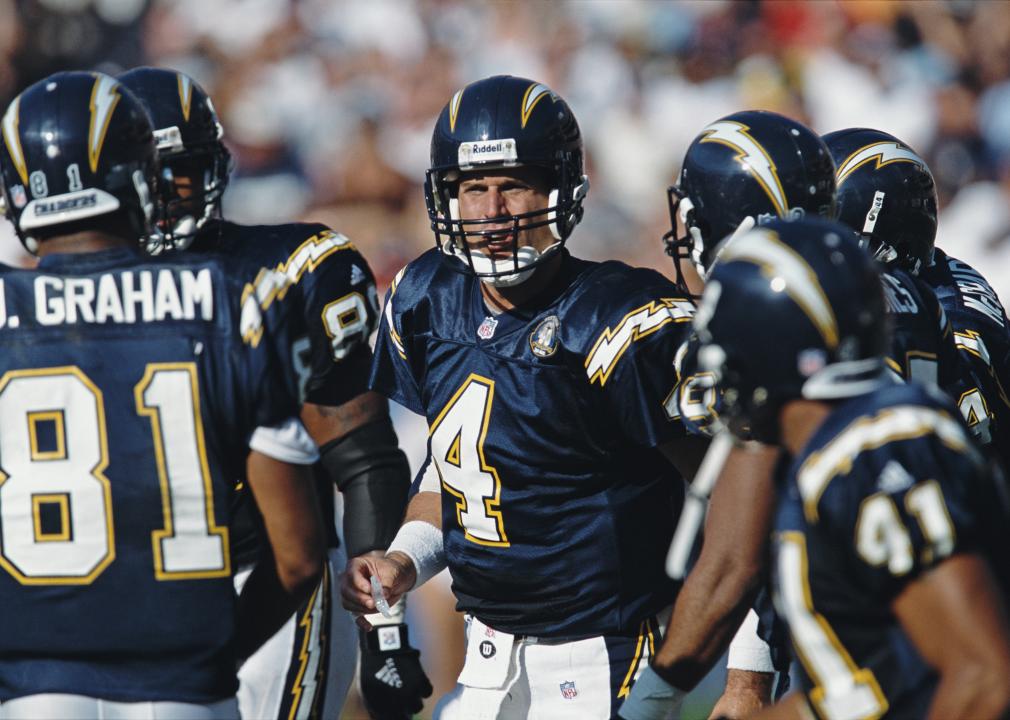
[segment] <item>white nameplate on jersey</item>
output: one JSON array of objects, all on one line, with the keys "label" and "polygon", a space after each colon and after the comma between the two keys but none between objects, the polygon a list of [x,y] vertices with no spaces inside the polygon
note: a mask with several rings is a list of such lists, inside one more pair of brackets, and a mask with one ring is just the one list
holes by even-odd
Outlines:
[{"label": "white nameplate on jersey", "polygon": [[470,623],[464,666],[458,680],[461,685],[478,688],[495,689],[503,687],[508,677],[514,639],[513,635],[489,627],[474,617]]},{"label": "white nameplate on jersey", "polygon": [[483,321],[477,330],[477,335],[480,339],[485,340],[492,338],[495,332],[498,322],[496,318],[488,316]]},{"label": "white nameplate on jersey", "polygon": [[477,165],[482,165],[491,163],[500,164],[507,167],[516,165],[518,159],[515,139],[509,138],[466,142],[460,143],[458,150],[458,162],[460,169],[469,169]]}]

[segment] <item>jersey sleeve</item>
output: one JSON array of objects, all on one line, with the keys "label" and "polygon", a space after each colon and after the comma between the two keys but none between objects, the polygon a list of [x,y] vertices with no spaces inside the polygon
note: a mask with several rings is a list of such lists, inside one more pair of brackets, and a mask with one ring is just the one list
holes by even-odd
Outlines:
[{"label": "jersey sleeve", "polygon": [[585,360],[585,369],[590,385],[599,388],[603,395],[604,407],[631,442],[639,446],[654,447],[688,433],[683,424],[672,419],[666,407],[678,380],[674,363],[677,350],[686,341],[694,311],[694,304],[678,294],[672,285],[655,284],[644,291],[639,290],[632,302],[624,304],[624,312],[610,312],[597,326],[599,330]]},{"label": "jersey sleeve", "polygon": [[996,332],[994,323],[984,330],[981,321],[971,326],[960,317],[953,330],[953,340],[962,372],[961,381],[950,394],[957,403],[960,411],[979,443],[1003,449],[1002,458],[1008,457],[1006,447],[1010,440],[1010,361],[1010,341],[1003,342],[1006,331]]},{"label": "jersey sleeve", "polygon": [[243,435],[248,439],[256,428],[273,426],[299,415],[300,405],[294,370],[287,349],[290,345],[290,328],[277,304],[264,311],[252,282],[242,288],[238,311],[239,339],[236,343],[234,363],[237,368],[236,378],[238,386],[235,393],[237,409],[236,422],[242,423]]},{"label": "jersey sleeve", "polygon": [[296,362],[302,366],[307,375],[304,393],[307,402],[323,405],[337,406],[367,391],[372,355],[368,342],[378,323],[378,299],[373,275],[365,259],[348,243],[346,248],[336,251],[317,266],[303,281],[304,309],[308,338],[295,348]]},{"label": "jersey sleeve", "polygon": [[698,361],[698,350],[702,344],[694,334],[681,346],[675,356],[676,383],[664,403],[664,410],[671,421],[682,423],[689,434],[707,436],[712,436],[722,401],[722,396],[716,383],[714,373],[701,368]]},{"label": "jersey sleeve", "polygon": [[409,310],[403,313],[398,312],[397,295],[398,284],[406,270],[401,270],[386,295],[377,336],[369,383],[369,387],[418,414],[425,414],[418,382],[418,377],[410,352],[411,335],[410,331],[411,315]]},{"label": "jersey sleeve", "polygon": [[[981,502],[985,478],[984,465],[959,422],[950,416],[928,415],[918,429],[910,422],[904,437],[866,451],[854,461],[849,472],[832,479],[817,504],[816,523],[836,539],[839,547],[846,547],[852,576],[865,592],[893,599],[910,580],[956,553],[980,551],[985,524]],[[929,429],[930,417],[937,419]]]}]

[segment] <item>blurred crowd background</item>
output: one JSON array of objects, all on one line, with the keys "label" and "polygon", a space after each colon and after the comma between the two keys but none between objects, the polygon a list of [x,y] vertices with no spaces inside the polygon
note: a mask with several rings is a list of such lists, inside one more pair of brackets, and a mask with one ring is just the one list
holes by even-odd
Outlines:
[{"label": "blurred crowd background", "polygon": [[688,143],[706,123],[735,110],[762,107],[798,118],[821,133],[858,124],[883,129],[903,138],[926,157],[938,181],[941,205],[940,245],[985,271],[1005,299],[1010,293],[1010,225],[1010,5],[1001,1],[862,2],[581,0],[0,0],[0,99],[5,105],[19,90],[55,69],[96,68],[114,72],[140,64],[168,65],[193,75],[212,94],[239,168],[225,202],[228,216],[244,222],[270,222],[301,218],[328,222],[360,244],[382,283],[431,243],[421,189],[434,117],[456,89],[487,74],[510,73],[544,81],[568,100],[583,127],[592,184],[585,220],[573,240],[573,250],[590,258],[612,257],[669,270],[658,239],[668,222],[665,193]]},{"label": "blurred crowd background", "polygon": [[[56,70],[95,68],[114,73],[143,63],[173,67],[194,76],[214,98],[238,166],[224,204],[228,218],[256,224],[301,219],[325,222],[352,238],[370,261],[383,291],[396,270],[432,245],[421,189],[434,119],[457,88],[486,75],[506,73],[542,80],[567,99],[582,124],[592,185],[583,222],[570,243],[575,254],[593,259],[612,257],[672,272],[659,239],[669,224],[665,189],[676,177],[685,148],[705,124],[738,109],[771,109],[797,118],[821,133],[852,126],[875,127],[898,135],[927,159],[938,182],[941,209],[937,244],[984,272],[1005,301],[1010,293],[1010,4],[997,0],[859,1],[463,0],[0,0],[0,99],[4,107],[22,88]],[[28,264],[7,223],[0,221],[0,260]]]}]

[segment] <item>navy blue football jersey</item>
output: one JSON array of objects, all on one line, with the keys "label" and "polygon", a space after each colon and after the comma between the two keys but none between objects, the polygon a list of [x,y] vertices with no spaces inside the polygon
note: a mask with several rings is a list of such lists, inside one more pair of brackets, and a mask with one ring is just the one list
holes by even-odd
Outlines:
[{"label": "navy blue football jersey", "polygon": [[672,602],[674,587],[662,569],[683,496],[683,481],[656,447],[685,434],[683,425],[668,421],[662,406],[673,382],[673,356],[688,331],[695,306],[662,275],[615,262],[592,263],[565,254],[555,284],[528,309],[492,314],[486,309],[478,279],[450,268],[435,249],[408,265],[397,276],[386,299],[372,374],[372,387],[428,419],[428,457],[415,482],[415,489],[441,491],[445,549],[459,608],[506,632],[560,638],[636,632],[643,619]]},{"label": "navy blue football jersey", "polygon": [[150,259],[130,248],[88,254],[46,256],[35,270],[0,269],[0,465],[3,475],[0,500],[0,700],[36,693],[65,692],[123,701],[167,700],[204,703],[231,696],[237,687],[233,647],[235,601],[229,555],[229,510],[234,477],[243,472],[250,434],[257,426],[274,424],[298,412],[294,386],[277,380],[286,374],[253,296],[215,261],[189,258]]},{"label": "navy blue football jersey", "polygon": [[305,401],[320,405],[337,406],[366,391],[372,356],[368,341],[377,326],[378,301],[374,278],[369,265],[348,238],[320,224],[298,223],[278,225],[246,226],[222,220],[213,220],[204,226],[189,251],[220,254],[226,265],[237,268],[269,269],[261,274],[255,290],[266,308],[278,299],[292,338],[292,365],[298,370],[300,394]]},{"label": "navy blue football jersey", "polygon": [[949,393],[957,386],[961,375],[961,368],[956,349],[950,322],[930,287],[918,278],[899,269],[890,268],[880,273],[886,309],[892,323],[892,343],[885,361],[902,379],[937,385]]},{"label": "navy blue football jersey", "polygon": [[[296,223],[277,225],[247,226],[216,219],[204,225],[188,252],[209,253],[220,256],[226,265],[242,273],[256,275],[255,288],[262,307],[282,316],[288,332],[290,364],[297,376],[300,397],[304,401],[327,406],[339,406],[366,391],[372,356],[368,341],[378,322],[378,301],[373,274],[364,258],[347,238],[320,224]],[[263,537],[260,518],[247,491],[236,496],[234,551],[238,565],[249,565],[258,558]],[[333,518],[333,483],[325,472],[316,472],[317,488],[325,519]],[[332,521],[325,522],[330,546],[337,545],[336,529]]]},{"label": "navy blue football jersey", "polygon": [[818,716],[827,720],[862,717],[924,717],[936,687],[936,675],[920,656],[891,611],[891,604],[909,582],[956,553],[979,553],[989,558],[1000,576],[1005,574],[1000,558],[1009,540],[1007,506],[950,400],[917,384],[896,384],[839,404],[780,477],[773,547],[773,577],[776,607],[787,622],[800,669],[800,685]]},{"label": "navy blue football jersey", "polygon": [[1005,467],[1010,467],[1010,381],[1010,321],[995,292],[983,276],[970,266],[936,248],[932,264],[920,273],[923,280],[932,287],[952,324],[955,342],[964,365],[968,367],[965,384],[955,398],[960,410],[979,442],[990,447],[1002,461]]}]

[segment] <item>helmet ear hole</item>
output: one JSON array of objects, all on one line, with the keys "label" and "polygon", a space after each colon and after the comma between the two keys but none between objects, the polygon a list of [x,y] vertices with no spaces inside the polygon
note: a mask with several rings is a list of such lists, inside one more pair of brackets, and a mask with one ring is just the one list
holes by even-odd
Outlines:
[{"label": "helmet ear hole", "polygon": [[[547,218],[549,222],[548,226],[553,237],[561,242],[568,233],[566,218],[562,217],[562,230],[559,229],[557,219],[557,210],[559,195],[559,190],[555,188],[550,190],[549,194],[548,205],[551,209],[548,213]],[[564,235],[561,233],[564,229]]]}]

